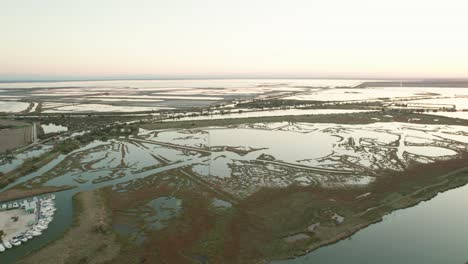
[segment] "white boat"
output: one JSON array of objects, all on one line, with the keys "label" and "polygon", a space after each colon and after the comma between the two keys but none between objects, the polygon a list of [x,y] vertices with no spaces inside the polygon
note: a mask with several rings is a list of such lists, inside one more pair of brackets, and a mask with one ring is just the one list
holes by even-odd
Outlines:
[{"label": "white boat", "polygon": [[36,237],[42,235],[42,234],[43,233],[38,230],[32,230],[31,233],[32,236]]},{"label": "white boat", "polygon": [[21,245],[21,241],[15,239],[11,239],[13,240],[10,240],[11,244],[15,246],[17,246]]},{"label": "white boat", "polygon": [[35,226],[35,230],[40,231],[42,231],[46,229],[48,227],[45,227],[41,225],[40,226],[39,224]]},{"label": "white boat", "polygon": [[12,244],[8,241],[4,241],[3,244],[5,247],[5,248],[10,249],[8,248],[12,248]]},{"label": "white boat", "polygon": [[6,250],[4,246],[3,247],[2,243],[0,243],[0,252],[4,252]]},{"label": "white boat", "polygon": [[56,198],[54,194],[53,194],[50,196],[54,201],[55,199]]},{"label": "white boat", "polygon": [[49,221],[42,221],[38,222],[38,225],[42,225],[40,226],[45,227],[47,228],[49,223],[51,222]]},{"label": "white boat", "polygon": [[26,242],[28,241],[27,237],[26,237],[22,235],[23,236],[19,236],[18,239],[22,241],[21,242],[25,243]]},{"label": "white boat", "polygon": [[34,237],[30,234],[28,233],[24,235],[26,236],[25,237],[29,240],[30,240]]},{"label": "white boat", "polygon": [[43,231],[39,228],[35,226],[29,231],[34,232],[40,232]]}]

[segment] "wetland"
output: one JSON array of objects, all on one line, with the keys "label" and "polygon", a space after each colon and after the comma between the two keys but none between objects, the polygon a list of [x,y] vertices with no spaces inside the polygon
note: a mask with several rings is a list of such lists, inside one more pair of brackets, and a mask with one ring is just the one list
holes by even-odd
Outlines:
[{"label": "wetland", "polygon": [[[80,88],[63,88],[62,84],[37,84],[33,89],[22,84],[2,85],[4,95],[31,99],[34,103],[28,111],[2,117],[5,132],[21,126],[37,127],[38,139],[17,146],[2,156],[0,203],[53,192],[57,197],[55,221],[41,236],[0,254],[0,263],[36,263],[50,258],[57,251],[63,252],[53,263],[231,263],[338,263],[345,258],[352,263],[441,263],[444,259],[457,264],[468,260],[461,246],[467,244],[464,209],[468,176],[468,121],[414,110],[389,107],[389,102],[419,100],[423,97],[455,97],[463,94],[467,88],[452,88],[414,87],[391,94],[386,88],[357,86],[354,80],[344,89],[344,82],[323,84],[317,81],[275,81],[276,85],[262,81],[238,81],[233,84],[200,82],[192,87],[179,88],[178,83],[149,82],[136,89],[126,87],[110,89],[99,83]],[[116,107],[150,107],[152,110],[131,108],[115,112],[94,108],[98,102]],[[280,108],[267,108],[277,100],[283,100]],[[307,102],[287,106],[290,100]],[[242,105],[242,112],[235,113],[236,104]],[[95,109],[91,115],[81,109]],[[437,234],[438,239],[431,239],[428,234]],[[127,99],[119,102],[101,99]],[[209,85],[224,85],[222,90]],[[404,250],[411,245],[415,251]],[[336,101],[324,100],[335,96]]]}]

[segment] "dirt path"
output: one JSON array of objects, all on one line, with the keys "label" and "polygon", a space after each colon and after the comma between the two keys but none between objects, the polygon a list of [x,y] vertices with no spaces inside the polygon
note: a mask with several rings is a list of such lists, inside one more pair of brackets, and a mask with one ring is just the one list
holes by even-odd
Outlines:
[{"label": "dirt path", "polygon": [[117,256],[121,247],[116,241],[116,235],[111,232],[111,227],[109,226],[110,216],[106,210],[105,202],[99,190],[94,190],[81,193],[74,197],[76,212],[73,225],[64,235],[61,239],[56,240],[49,245],[18,262],[24,264],[46,263],[50,264],[81,263],[104,263],[109,262]]}]

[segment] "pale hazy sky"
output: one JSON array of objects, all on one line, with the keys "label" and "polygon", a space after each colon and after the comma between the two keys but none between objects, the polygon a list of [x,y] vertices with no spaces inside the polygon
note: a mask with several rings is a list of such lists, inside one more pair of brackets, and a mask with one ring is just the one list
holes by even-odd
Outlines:
[{"label": "pale hazy sky", "polygon": [[152,76],[239,77],[382,77],[468,78],[468,1],[464,0],[287,0],[132,0],[0,0],[0,79],[30,78],[119,77],[123,76],[142,77]]}]

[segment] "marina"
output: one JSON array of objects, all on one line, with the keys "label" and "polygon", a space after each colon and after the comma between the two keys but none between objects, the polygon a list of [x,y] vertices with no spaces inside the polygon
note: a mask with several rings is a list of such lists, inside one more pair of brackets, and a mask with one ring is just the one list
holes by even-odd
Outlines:
[{"label": "marina", "polygon": [[43,231],[48,230],[49,225],[53,220],[56,209],[55,204],[55,195],[51,195],[40,197],[34,197],[31,199],[27,199],[0,204],[0,252],[3,252],[13,247],[19,246],[34,238],[42,235]]}]

